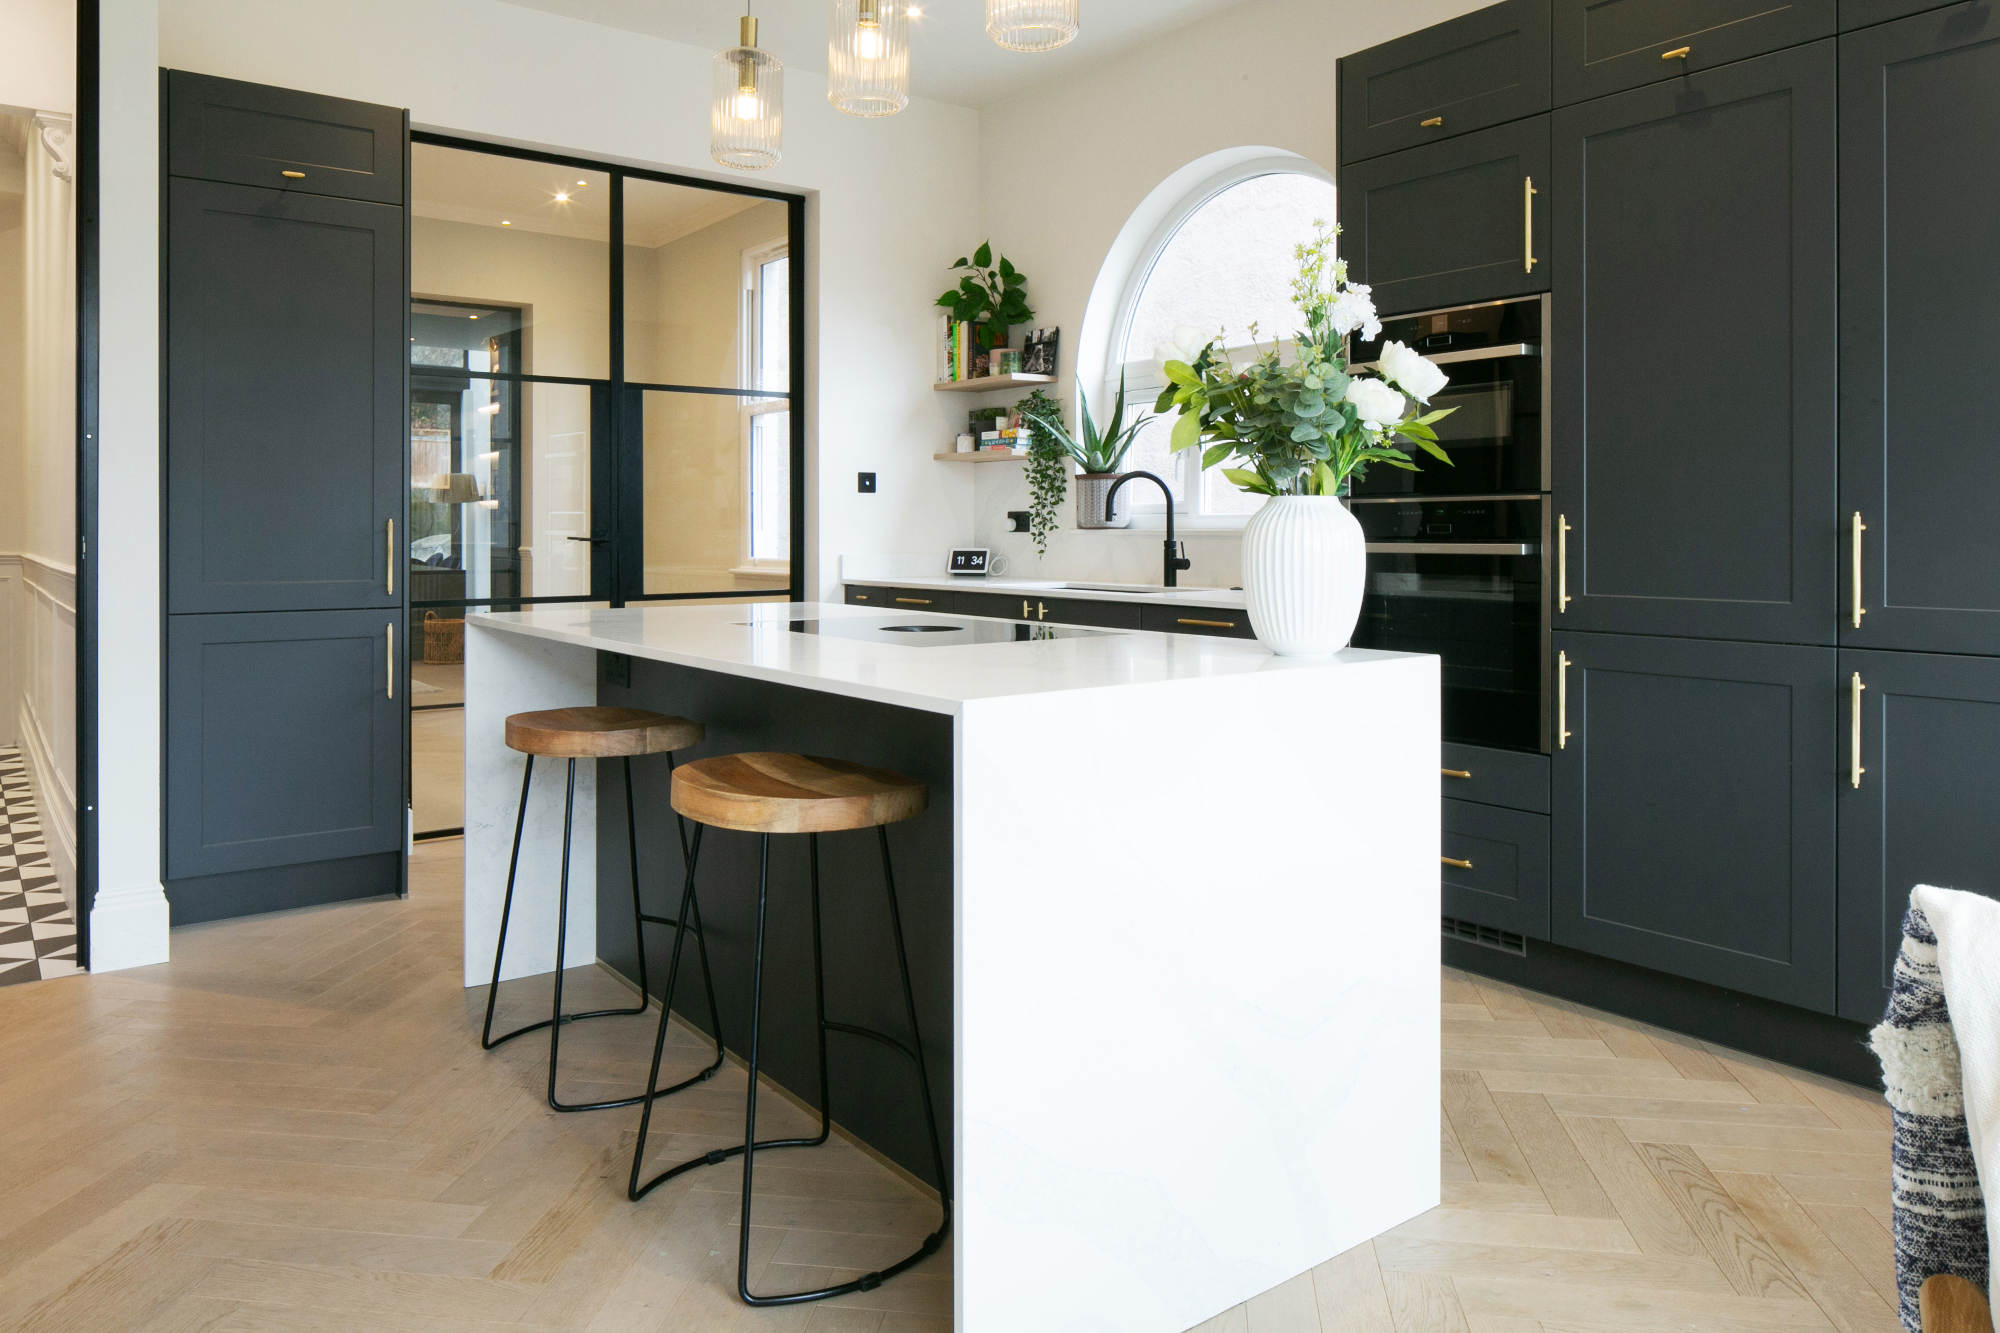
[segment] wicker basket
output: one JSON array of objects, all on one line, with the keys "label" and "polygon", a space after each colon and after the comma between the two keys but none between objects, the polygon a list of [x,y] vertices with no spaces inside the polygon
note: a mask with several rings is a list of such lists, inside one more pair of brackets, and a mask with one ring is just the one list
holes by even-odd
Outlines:
[{"label": "wicker basket", "polygon": [[434,611],[426,611],[424,619],[424,642],[423,661],[434,664],[457,664],[463,661],[465,622],[463,618],[444,618]]}]

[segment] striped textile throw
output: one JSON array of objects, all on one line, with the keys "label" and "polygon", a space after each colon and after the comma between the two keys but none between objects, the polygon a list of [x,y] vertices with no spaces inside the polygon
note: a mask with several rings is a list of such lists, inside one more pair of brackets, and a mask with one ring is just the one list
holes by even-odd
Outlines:
[{"label": "striped textile throw", "polygon": [[1895,967],[1889,1005],[1884,1021],[1871,1032],[1870,1044],[1882,1063],[1886,1099],[1892,1108],[1892,1209],[1901,1323],[1907,1333],[1922,1333],[1917,1294],[1925,1278],[1938,1274],[1959,1275],[1986,1289],[1989,1262],[1985,1211],[1964,1110],[1959,1048],[1953,1033],[1939,969],[1937,939],[1922,910],[1912,904],[1904,918],[1904,938]]}]

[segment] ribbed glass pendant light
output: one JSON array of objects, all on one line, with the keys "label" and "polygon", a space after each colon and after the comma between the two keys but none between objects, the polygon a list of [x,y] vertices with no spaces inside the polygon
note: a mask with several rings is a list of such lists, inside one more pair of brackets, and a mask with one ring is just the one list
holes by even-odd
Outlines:
[{"label": "ribbed glass pendant light", "polygon": [[840,112],[859,117],[880,117],[896,114],[907,106],[909,98],[909,17],[907,0],[834,0],[828,46],[828,99]]},{"label": "ribbed glass pendant light", "polygon": [[993,41],[1005,49],[1028,52],[1049,51],[1065,45],[1078,35],[1080,0],[986,0],[986,32]]},{"label": "ribbed glass pendant light", "polygon": [[711,154],[715,161],[726,166],[751,170],[769,168],[781,160],[782,130],[782,61],[757,47],[758,21],[746,12],[740,23],[740,46],[719,52],[715,58],[711,130]]}]

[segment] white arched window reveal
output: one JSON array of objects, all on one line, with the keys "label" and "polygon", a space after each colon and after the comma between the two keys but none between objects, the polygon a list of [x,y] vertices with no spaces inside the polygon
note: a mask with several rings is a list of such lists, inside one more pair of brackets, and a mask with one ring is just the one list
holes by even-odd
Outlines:
[{"label": "white arched window reveal", "polygon": [[[1288,345],[1300,319],[1290,292],[1296,269],[1295,247],[1311,238],[1316,222],[1334,222],[1335,189],[1332,181],[1302,158],[1266,159],[1241,164],[1203,184],[1169,215],[1139,259],[1113,325],[1107,382],[1091,399],[1101,422],[1110,413],[1121,369],[1126,377],[1128,411],[1149,411],[1165,383],[1155,352],[1179,327],[1193,326],[1204,336],[1221,335],[1240,364],[1276,340]],[[1240,493],[1217,472],[1200,473],[1198,449],[1175,456],[1168,450],[1172,419],[1160,416],[1141,431],[1126,461],[1125,468],[1155,471],[1171,484],[1177,511],[1196,526],[1237,526],[1261,504],[1261,497]],[[1135,514],[1160,513],[1164,505],[1145,502],[1150,491],[1134,495]]]}]

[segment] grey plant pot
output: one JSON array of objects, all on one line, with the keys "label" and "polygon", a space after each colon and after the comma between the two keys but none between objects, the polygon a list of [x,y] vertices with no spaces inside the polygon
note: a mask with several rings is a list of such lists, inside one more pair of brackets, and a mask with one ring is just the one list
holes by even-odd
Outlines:
[{"label": "grey plant pot", "polygon": [[1121,491],[1116,498],[1113,518],[1105,520],[1105,498],[1120,475],[1083,473],[1076,477],[1077,526],[1081,529],[1122,529],[1131,526],[1129,491]]}]

